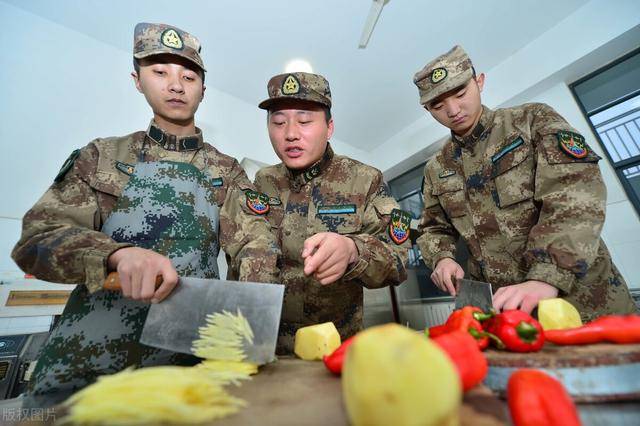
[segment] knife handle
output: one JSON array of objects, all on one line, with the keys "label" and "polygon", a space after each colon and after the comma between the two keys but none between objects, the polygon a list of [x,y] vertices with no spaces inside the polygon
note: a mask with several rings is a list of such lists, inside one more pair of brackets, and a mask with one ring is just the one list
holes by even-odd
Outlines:
[{"label": "knife handle", "polygon": [[[122,287],[121,288],[121,283],[119,273],[114,271],[114,272],[109,273],[107,277],[104,282],[103,287],[104,290],[115,291],[121,291]],[[158,275],[156,278],[156,284],[155,282],[156,290],[160,286],[163,281],[162,275]]]}]

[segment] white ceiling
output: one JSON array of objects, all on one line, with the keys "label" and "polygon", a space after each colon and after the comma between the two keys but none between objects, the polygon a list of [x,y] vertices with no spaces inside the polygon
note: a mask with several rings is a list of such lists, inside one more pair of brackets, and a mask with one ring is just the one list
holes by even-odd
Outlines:
[{"label": "white ceiling", "polygon": [[369,152],[425,114],[418,104],[417,90],[412,82],[412,75],[428,61],[456,44],[464,45],[479,71],[491,69],[587,2],[583,0],[460,0],[456,2],[427,0],[391,0],[384,9],[366,50],[356,49],[371,4],[370,0],[246,0],[242,1],[154,0],[5,0],[6,2],[126,51],[131,51],[133,27],[139,21],[171,23],[198,36],[203,44],[203,55],[208,72],[206,83],[254,105],[265,97],[267,79],[283,71],[285,63],[293,58],[305,58],[311,63],[315,71],[326,76],[332,87],[337,139]]}]

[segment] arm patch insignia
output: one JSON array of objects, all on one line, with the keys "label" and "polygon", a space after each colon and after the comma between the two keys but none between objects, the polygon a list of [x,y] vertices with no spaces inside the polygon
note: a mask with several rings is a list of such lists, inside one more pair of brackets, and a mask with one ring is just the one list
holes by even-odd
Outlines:
[{"label": "arm patch insignia", "polygon": [[393,209],[391,213],[391,219],[389,223],[389,234],[392,240],[398,245],[402,244],[409,238],[410,232],[411,214],[403,210],[397,209]]},{"label": "arm patch insignia", "polygon": [[558,131],[556,134],[560,150],[568,156],[578,159],[583,159],[588,155],[589,149],[586,144],[584,137],[580,134],[568,131]]},{"label": "arm patch insignia", "polygon": [[245,192],[246,198],[246,204],[249,209],[255,213],[259,215],[263,215],[267,213],[270,208],[269,201],[269,197],[262,193],[255,191],[249,190]]}]

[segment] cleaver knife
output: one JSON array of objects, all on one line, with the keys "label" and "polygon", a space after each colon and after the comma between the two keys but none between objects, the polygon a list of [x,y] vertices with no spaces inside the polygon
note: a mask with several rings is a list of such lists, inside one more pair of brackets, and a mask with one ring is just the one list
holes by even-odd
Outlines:
[{"label": "cleaver knife", "polygon": [[[206,325],[206,315],[227,311],[234,314],[239,310],[248,321],[254,334],[253,344],[245,343],[244,349],[248,361],[261,365],[274,361],[285,285],[279,284],[255,283],[185,277],[180,277],[178,283],[170,295],[159,303],[151,304],[145,321],[140,339],[142,344],[176,352],[191,354],[192,343],[199,338],[199,327]],[[103,288],[107,290],[121,290],[118,272],[113,272],[108,275]],[[161,280],[159,276],[156,281],[157,286]]]},{"label": "cleaver knife", "polygon": [[457,279],[457,294],[455,298],[455,309],[459,309],[465,306],[474,306],[479,308],[488,313],[493,307],[492,298],[492,291],[491,284],[467,279]]}]

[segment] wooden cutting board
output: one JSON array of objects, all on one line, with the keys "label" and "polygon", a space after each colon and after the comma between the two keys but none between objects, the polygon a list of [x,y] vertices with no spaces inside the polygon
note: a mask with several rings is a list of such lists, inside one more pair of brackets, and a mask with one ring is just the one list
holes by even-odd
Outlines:
[{"label": "wooden cutting board", "polygon": [[[348,422],[342,399],[341,380],[327,371],[322,362],[303,361],[296,358],[282,357],[277,362],[261,367],[259,373],[237,387],[232,385],[226,387],[232,394],[245,400],[248,404],[236,414],[212,422],[210,426],[316,426],[347,426]],[[497,398],[490,390],[482,385],[465,394],[460,411],[460,426],[492,426],[508,424],[508,410],[505,403]],[[43,422],[20,422],[20,426],[42,426]],[[58,408],[55,413],[58,420],[66,414],[64,409]],[[44,425],[53,425],[53,421],[45,421]]]},{"label": "wooden cutting board", "polygon": [[500,395],[504,394],[509,376],[516,370],[522,368],[533,368],[542,370],[559,379],[576,402],[630,401],[640,399],[640,344],[619,345],[613,344],[600,344],[576,346],[557,346],[547,342],[540,352],[520,354],[490,349],[484,352],[491,368],[484,384]]},{"label": "wooden cutting board", "polygon": [[[250,381],[229,389],[233,394],[247,401],[248,406],[235,415],[214,422],[218,426],[251,425],[261,426],[268,425],[333,425],[348,425],[346,414],[342,400],[341,380],[327,371],[322,362],[303,361],[295,358],[281,358],[275,363],[260,368],[260,372]],[[508,424],[508,415],[505,404],[496,397],[490,390],[483,386],[480,386],[465,394],[460,413],[460,425],[483,426],[504,425]]]}]

